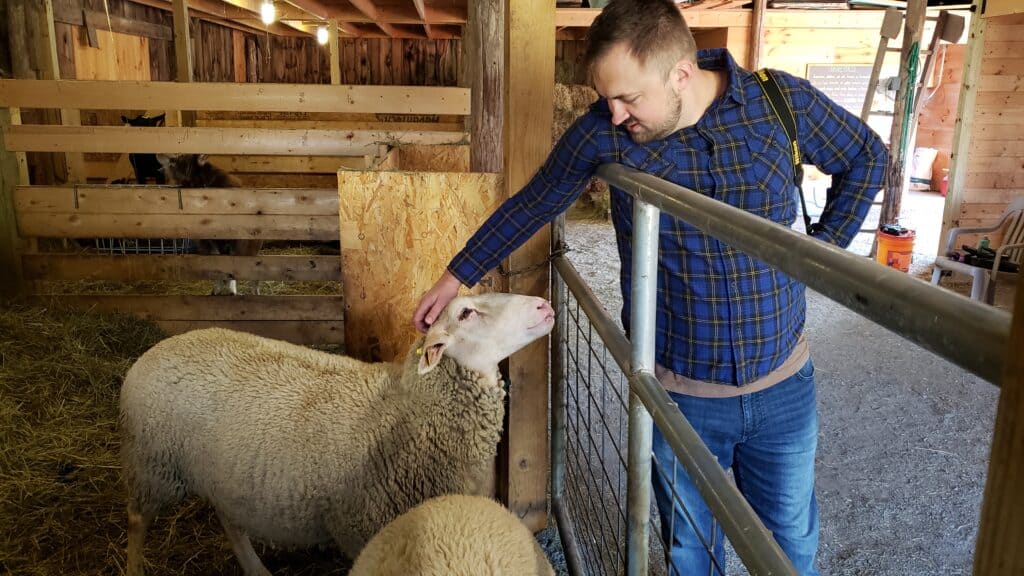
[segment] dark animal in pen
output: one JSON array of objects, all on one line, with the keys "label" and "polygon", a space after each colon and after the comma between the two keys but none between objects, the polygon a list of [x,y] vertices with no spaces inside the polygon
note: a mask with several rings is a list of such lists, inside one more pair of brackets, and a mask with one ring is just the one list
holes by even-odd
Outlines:
[{"label": "dark animal in pen", "polygon": [[[157,184],[166,184],[166,178],[156,154],[137,154],[133,153],[129,155],[129,160],[133,168],[136,184],[147,184],[151,179]],[[165,126],[165,113],[152,117],[142,115],[131,118],[122,115],[121,118],[125,125],[144,127]]]},{"label": "dark animal in pen", "polygon": [[[208,155],[182,154],[180,155],[156,155],[169,182],[184,188],[225,188],[242,186],[238,179],[208,161]],[[200,239],[196,241],[198,254],[215,255],[257,256],[264,241],[251,239],[241,240],[222,240]],[[237,295],[237,284],[234,278],[227,280],[215,280],[213,294],[228,294]],[[259,295],[259,285],[257,281],[255,291]]]}]

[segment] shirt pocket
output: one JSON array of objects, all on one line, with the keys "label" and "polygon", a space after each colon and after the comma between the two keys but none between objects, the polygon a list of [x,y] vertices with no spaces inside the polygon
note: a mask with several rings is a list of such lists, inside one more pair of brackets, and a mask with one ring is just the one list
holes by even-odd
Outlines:
[{"label": "shirt pocket", "polygon": [[773,221],[789,226],[795,221],[798,198],[795,186],[793,163],[788,136],[780,123],[769,120],[754,123],[745,140],[751,156],[750,172],[755,184],[747,209]]}]

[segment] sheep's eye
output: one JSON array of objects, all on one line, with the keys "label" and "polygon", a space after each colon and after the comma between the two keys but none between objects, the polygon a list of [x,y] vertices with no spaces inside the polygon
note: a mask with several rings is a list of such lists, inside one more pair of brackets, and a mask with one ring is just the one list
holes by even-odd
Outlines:
[{"label": "sheep's eye", "polygon": [[461,321],[468,319],[472,315],[474,311],[473,309],[466,307],[468,308],[463,308],[460,312],[458,316],[458,320]]}]

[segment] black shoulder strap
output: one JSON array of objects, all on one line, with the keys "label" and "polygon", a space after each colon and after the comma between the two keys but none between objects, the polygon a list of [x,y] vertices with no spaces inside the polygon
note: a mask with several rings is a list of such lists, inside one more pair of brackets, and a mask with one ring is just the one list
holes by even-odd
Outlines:
[{"label": "black shoulder strap", "polygon": [[795,119],[792,109],[775,79],[766,68],[755,72],[754,75],[765,94],[776,116],[780,119],[790,143],[791,155],[794,167],[794,174],[795,184],[799,192],[805,228],[809,234],[812,230],[811,222],[807,212],[806,205],[802,191],[803,171],[797,135]]}]

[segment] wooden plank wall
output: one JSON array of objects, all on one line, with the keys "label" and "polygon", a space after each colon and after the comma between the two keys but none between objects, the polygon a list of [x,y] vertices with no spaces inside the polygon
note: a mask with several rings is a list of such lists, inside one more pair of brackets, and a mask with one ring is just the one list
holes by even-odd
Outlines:
[{"label": "wooden plank wall", "polygon": [[998,218],[1009,201],[1024,194],[1024,14],[989,18],[985,39],[980,78],[974,111],[974,125],[970,150],[967,159],[967,172],[958,221],[959,226],[988,225]]}]

